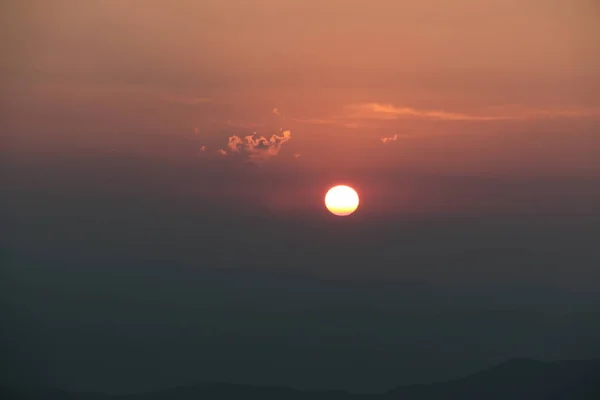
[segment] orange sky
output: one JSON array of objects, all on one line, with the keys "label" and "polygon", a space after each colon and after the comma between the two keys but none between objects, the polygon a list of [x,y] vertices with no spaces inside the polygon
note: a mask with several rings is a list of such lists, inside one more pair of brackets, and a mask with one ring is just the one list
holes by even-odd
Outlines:
[{"label": "orange sky", "polygon": [[[526,281],[588,286],[600,281],[596,266],[600,186],[600,5],[594,0],[113,0],[17,0],[0,2],[0,159],[2,163],[2,195],[8,222],[2,225],[9,248],[50,257],[88,257],[199,261],[239,247],[245,251],[223,259],[223,265],[283,265],[348,276],[373,274],[441,280]],[[360,208],[350,218],[332,220],[323,203],[326,191],[335,184],[351,185],[360,195]],[[354,246],[334,238],[339,231],[366,245]],[[281,252],[276,257],[256,255],[261,246]],[[394,254],[380,263],[365,263],[389,251]],[[413,224],[423,232],[412,246]],[[446,262],[461,266],[464,275],[446,267]],[[511,225],[504,235],[496,236],[497,226]],[[418,260],[431,254],[429,268]],[[482,269],[491,254],[499,259]],[[417,262],[404,263],[407,251]],[[533,262],[514,262],[530,255]],[[338,244],[331,248],[321,237]]]},{"label": "orange sky", "polygon": [[[228,138],[256,133],[268,139],[288,129],[292,136],[267,158],[314,168],[352,167],[457,174],[511,174],[600,176],[600,53],[598,49],[600,7],[592,0],[455,0],[379,0],[315,1],[311,0],[97,1],[22,1],[2,4],[3,51],[8,57],[1,57],[3,104],[8,116],[2,127],[13,149],[44,151],[117,150],[147,151],[159,157],[219,157],[217,150],[228,151]],[[251,156],[242,147],[235,156]]]}]

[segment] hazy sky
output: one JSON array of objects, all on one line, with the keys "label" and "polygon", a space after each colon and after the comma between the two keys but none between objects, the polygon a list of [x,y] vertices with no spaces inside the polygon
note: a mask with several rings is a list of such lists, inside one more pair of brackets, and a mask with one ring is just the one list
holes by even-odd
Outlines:
[{"label": "hazy sky", "polygon": [[[38,149],[57,146],[61,151],[104,150],[124,140],[136,141],[138,150],[151,150],[153,133],[188,149],[176,156],[194,157],[204,142],[210,155],[227,146],[227,135],[272,135],[282,129],[291,130],[292,140],[282,146],[290,163],[295,153],[309,165],[336,168],[343,165],[416,168],[439,173],[524,173],[599,176],[600,56],[598,49],[600,7],[591,0],[562,1],[558,0],[362,1],[244,1],[56,1],[6,1],[3,6],[3,39],[6,57],[2,57],[3,103],[9,117],[3,124],[12,145]],[[129,132],[137,132],[135,139],[125,139]],[[398,138],[383,145],[380,138]]]},{"label": "hazy sky", "polygon": [[[236,233],[228,238],[241,246],[256,224],[237,218],[243,215],[273,218],[273,232],[312,229],[307,221],[299,228],[285,219],[322,213],[324,191],[335,182],[356,186],[361,198],[359,237],[368,231],[372,238],[414,216],[458,215],[502,221],[502,215],[519,215],[515,232],[546,230],[521,217],[578,218],[578,233],[594,228],[600,200],[600,27],[600,8],[594,0],[320,1],[305,0],[103,1],[10,1],[2,3],[2,121],[5,191],[11,222],[5,232],[10,249],[69,249],[88,232],[100,255],[145,245],[139,233],[149,225],[165,223],[178,233],[163,242],[166,257],[183,257],[178,244],[205,236],[207,241],[193,251],[196,258],[215,241],[215,228]],[[459,219],[453,223],[471,230],[460,243],[467,252],[478,229]],[[364,256],[371,257],[395,241],[395,232],[385,237]],[[119,241],[113,231],[120,223],[134,230]],[[578,281],[584,283],[593,271],[582,260]],[[70,231],[72,236],[51,234],[48,224]],[[309,249],[309,243],[290,238],[286,245]],[[583,253],[569,248],[565,254],[592,254],[585,238]],[[96,242],[95,234],[117,241]],[[557,269],[550,280],[568,271]]]},{"label": "hazy sky", "polygon": [[[598,314],[561,314],[599,309],[600,275],[600,2],[591,0],[1,0],[0,9],[0,317],[0,353],[9,355],[0,376],[85,391],[149,390],[209,380],[317,388],[386,389],[395,385],[456,378],[511,358],[576,359],[600,355]],[[326,190],[339,182],[353,186],[361,196],[358,212],[343,218],[328,214],[323,202]]]}]

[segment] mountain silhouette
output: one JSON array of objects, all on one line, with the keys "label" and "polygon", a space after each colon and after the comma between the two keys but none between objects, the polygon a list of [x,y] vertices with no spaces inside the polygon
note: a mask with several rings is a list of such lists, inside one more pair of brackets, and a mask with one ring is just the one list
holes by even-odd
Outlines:
[{"label": "mountain silhouette", "polygon": [[[514,400],[521,399],[535,400],[558,399],[586,399],[599,398],[593,396],[594,390],[599,389],[591,382],[600,381],[600,360],[580,361],[564,361],[548,363],[539,361],[522,359],[508,361],[492,368],[454,381],[424,385],[414,385],[397,388],[387,393],[388,398],[418,400],[441,399],[460,399],[464,400],[475,399],[497,400],[510,399]],[[576,392],[578,397],[573,397]]]},{"label": "mountain silhouette", "polygon": [[85,393],[74,393],[52,389],[3,387],[3,398],[7,400],[17,399],[46,400],[177,400],[182,399],[227,400],[255,398],[266,400],[367,400],[371,399],[392,400],[440,400],[444,399],[477,400],[595,400],[600,399],[600,359],[594,360],[546,362],[524,359],[516,359],[505,362],[487,370],[479,372],[457,380],[430,384],[414,385],[399,387],[380,394],[354,394],[342,391],[328,391],[314,392],[302,391],[284,387],[265,387],[239,384],[209,383],[193,386],[181,387],[148,393],[144,393],[112,396],[103,394]]},{"label": "mountain silhouette", "polygon": [[[118,286],[102,260],[83,269],[78,263],[43,263],[34,256],[31,263],[18,261],[5,271],[0,283],[0,352],[7,360],[0,364],[0,378],[19,384],[49,384],[46,377],[50,370],[54,385],[69,391],[100,391],[112,393],[145,393],[204,381],[242,383],[317,391],[335,388],[351,392],[370,393],[415,383],[451,381],[510,358],[561,360],[593,358],[600,357],[600,297],[596,294],[529,288],[474,286],[470,288],[416,283],[412,281],[332,280],[279,270],[233,268],[225,269],[201,268],[158,260],[131,262],[109,267],[120,274]],[[32,363],[31,354],[40,354]]]}]

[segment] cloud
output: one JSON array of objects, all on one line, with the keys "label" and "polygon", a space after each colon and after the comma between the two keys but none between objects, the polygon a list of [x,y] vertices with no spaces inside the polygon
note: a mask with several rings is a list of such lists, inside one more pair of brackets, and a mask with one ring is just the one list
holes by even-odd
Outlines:
[{"label": "cloud", "polygon": [[348,106],[349,114],[349,118],[357,118],[395,120],[404,117],[411,117],[457,121],[468,121],[477,120],[482,121],[506,119],[506,117],[498,116],[480,116],[457,113],[435,110],[422,110],[409,107],[396,107],[390,104],[368,103]]},{"label": "cloud", "polygon": [[203,154],[206,154],[208,150],[207,147],[208,146],[202,145],[199,150],[198,152],[198,156],[203,156]]},{"label": "cloud", "polygon": [[600,109],[588,108],[569,108],[551,109],[529,108],[518,105],[504,105],[486,109],[489,111],[502,114],[508,119],[536,119],[559,118],[575,118],[600,117]]},{"label": "cloud", "polygon": [[274,108],[272,112],[273,112],[273,114],[277,115],[281,115],[281,114],[278,109],[279,108]]},{"label": "cloud", "polygon": [[450,112],[441,110],[430,110],[418,109],[410,107],[397,107],[390,104],[370,103],[364,103],[347,106],[348,118],[361,119],[371,119],[394,120],[404,118],[417,118],[450,121],[487,121],[510,120],[519,120],[549,118],[558,118],[589,117],[600,116],[600,110],[596,109],[542,109],[528,108],[520,106],[506,106],[487,109],[488,113],[482,114],[471,114]]},{"label": "cloud", "polygon": [[218,151],[217,149],[217,154],[221,156],[226,156],[228,155],[227,151],[226,151],[223,149],[219,149]]},{"label": "cloud", "polygon": [[294,154],[294,158],[298,159],[299,157],[300,159],[301,154],[297,153],[298,154]]},{"label": "cloud", "polygon": [[290,130],[282,131],[280,135],[273,135],[269,138],[255,134],[242,137],[235,135],[228,138],[228,151],[221,149],[218,153],[222,155],[237,154],[245,157],[250,161],[256,163],[263,163],[278,155],[283,144],[292,139]]},{"label": "cloud", "polygon": [[398,134],[394,134],[394,135],[386,137],[383,137],[380,139],[382,143],[386,144],[387,143],[392,141],[396,141],[398,138]]}]

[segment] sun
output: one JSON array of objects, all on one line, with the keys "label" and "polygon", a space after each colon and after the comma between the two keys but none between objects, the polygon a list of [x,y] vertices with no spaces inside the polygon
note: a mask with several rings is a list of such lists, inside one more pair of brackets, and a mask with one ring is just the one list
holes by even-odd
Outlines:
[{"label": "sun", "polygon": [[355,212],[359,204],[359,198],[357,192],[351,187],[344,185],[339,185],[329,189],[325,197],[325,204],[328,210],[333,214],[339,216],[346,216]]}]

